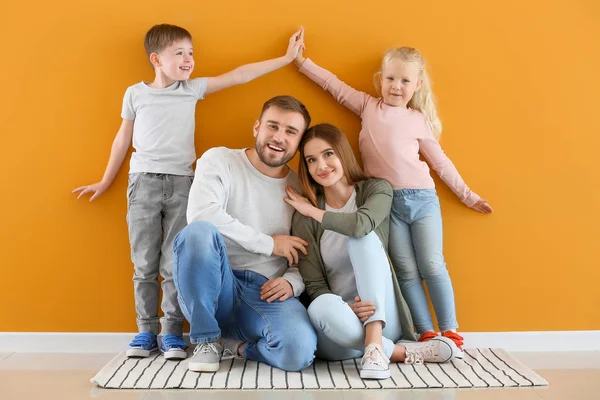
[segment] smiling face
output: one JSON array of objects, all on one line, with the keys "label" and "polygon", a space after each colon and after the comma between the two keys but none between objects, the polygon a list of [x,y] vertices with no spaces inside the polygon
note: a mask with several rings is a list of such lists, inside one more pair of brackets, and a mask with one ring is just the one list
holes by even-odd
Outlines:
[{"label": "smiling face", "polygon": [[364,175],[356,159],[353,149],[344,133],[332,124],[320,123],[311,127],[305,132],[301,146],[298,173],[301,183],[302,190],[313,205],[317,206],[317,196],[321,193],[326,193],[327,191],[341,193],[350,187],[365,179]]},{"label": "smiling face", "polygon": [[188,39],[174,40],[170,45],[157,53],[152,53],[150,58],[157,74],[161,73],[167,78],[172,81],[180,81],[189,79],[194,67],[193,49],[191,40]]},{"label": "smiling face", "polygon": [[396,107],[402,107],[406,108],[408,103],[411,99],[416,91],[418,91],[421,85],[421,81],[419,73],[419,68],[417,64],[413,62],[404,62],[398,59],[392,59],[381,72],[381,90],[383,99],[386,104]]},{"label": "smiling face", "polygon": [[339,183],[347,183],[342,163],[339,157],[335,152],[331,144],[321,138],[316,137],[306,142],[303,149],[304,159],[308,168],[309,173],[316,183],[326,188]]},{"label": "smiling face", "polygon": [[255,145],[256,151],[261,162],[270,167],[275,168],[285,165],[296,154],[303,133],[306,127],[304,116],[300,112],[284,110],[276,106],[272,106],[264,112],[260,120],[256,122],[254,127]]}]

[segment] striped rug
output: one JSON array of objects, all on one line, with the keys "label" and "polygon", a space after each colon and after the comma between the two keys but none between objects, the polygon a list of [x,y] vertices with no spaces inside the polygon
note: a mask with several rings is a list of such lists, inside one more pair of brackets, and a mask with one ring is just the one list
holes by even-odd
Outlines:
[{"label": "striped rug", "polygon": [[466,349],[464,360],[456,359],[444,364],[407,365],[403,364],[390,364],[391,378],[386,380],[362,380],[359,376],[360,359],[352,359],[341,362],[329,362],[317,360],[314,364],[300,372],[286,372],[261,363],[240,359],[223,360],[217,373],[195,373],[187,369],[188,361],[166,361],[160,354],[144,359],[128,359],[124,352],[119,354],[100,371],[91,381],[101,387],[117,389],[256,389],[261,390],[282,389],[393,389],[432,388],[471,388],[494,387],[539,386],[549,385],[545,380],[502,349]]}]

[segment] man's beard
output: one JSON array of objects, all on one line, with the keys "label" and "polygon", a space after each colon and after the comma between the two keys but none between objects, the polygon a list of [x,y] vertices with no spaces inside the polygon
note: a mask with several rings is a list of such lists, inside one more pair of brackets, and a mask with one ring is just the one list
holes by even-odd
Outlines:
[{"label": "man's beard", "polygon": [[269,159],[269,156],[265,149],[266,145],[265,143],[259,142],[257,139],[255,142],[255,148],[260,160],[266,165],[273,168],[279,167],[284,165],[293,158],[294,154],[287,154],[283,153],[283,157],[277,161]]}]

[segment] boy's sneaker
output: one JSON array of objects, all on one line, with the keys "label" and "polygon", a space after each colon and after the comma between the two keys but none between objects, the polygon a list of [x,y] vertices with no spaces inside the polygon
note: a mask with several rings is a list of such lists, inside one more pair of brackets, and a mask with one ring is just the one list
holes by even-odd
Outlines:
[{"label": "boy's sneaker", "polygon": [[459,351],[455,357],[457,358],[461,358],[461,360],[464,356],[463,348],[462,348],[464,343],[463,342],[464,338],[460,335],[457,333],[450,330],[442,332],[442,336],[448,338],[453,341],[456,345]]},{"label": "boy's sneaker", "polygon": [[406,347],[406,358],[404,362],[406,364],[423,364],[424,362],[431,363],[443,363],[448,361],[455,357],[458,352],[458,349],[453,341],[445,337],[437,337],[425,342],[406,343],[406,342],[401,343]]},{"label": "boy's sneaker", "polygon": [[163,353],[166,360],[181,360],[187,358],[187,352],[184,350],[187,348],[187,344],[184,339],[180,336],[173,334],[167,334],[162,337],[160,348]]},{"label": "boy's sneaker", "polygon": [[389,369],[389,360],[385,354],[384,351],[380,345],[375,343],[371,343],[366,347],[361,363],[360,377],[363,379],[388,379],[391,375]]},{"label": "boy's sneaker", "polygon": [[140,357],[145,358],[151,356],[149,355],[157,351],[158,351],[157,337],[153,334],[148,332],[143,332],[136,335],[132,342],[129,344],[129,348],[126,353],[127,357]]},{"label": "boy's sneaker", "polygon": [[243,341],[231,339],[222,338],[223,353],[221,359],[224,360],[235,358],[240,358],[238,350]]},{"label": "boy's sneaker", "polygon": [[188,369],[195,372],[214,372],[218,371],[220,364],[221,356],[223,352],[223,346],[217,342],[211,342],[209,343],[201,343],[197,344],[194,350],[194,353],[188,364]]},{"label": "boy's sneaker", "polygon": [[418,342],[425,342],[437,337],[439,335],[435,332],[431,331],[427,331],[420,335]]}]

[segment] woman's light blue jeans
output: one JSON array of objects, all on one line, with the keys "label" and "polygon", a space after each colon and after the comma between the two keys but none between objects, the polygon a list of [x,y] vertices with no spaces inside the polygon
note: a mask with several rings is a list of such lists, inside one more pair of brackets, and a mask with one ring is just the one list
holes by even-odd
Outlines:
[{"label": "woman's light blue jeans", "polygon": [[340,296],[333,294],[323,294],[316,298],[309,306],[308,313],[311,321],[317,332],[317,357],[328,360],[340,360],[361,357],[364,351],[365,330],[364,325],[374,321],[382,321],[384,326],[383,335],[383,342],[386,355],[390,357],[393,351],[395,342],[400,339],[402,333],[389,260],[380,239],[374,231],[361,238],[349,238],[348,249],[356,281],[358,294],[362,301],[372,302],[376,309],[375,313],[362,324],[359,319],[349,306]]}]

